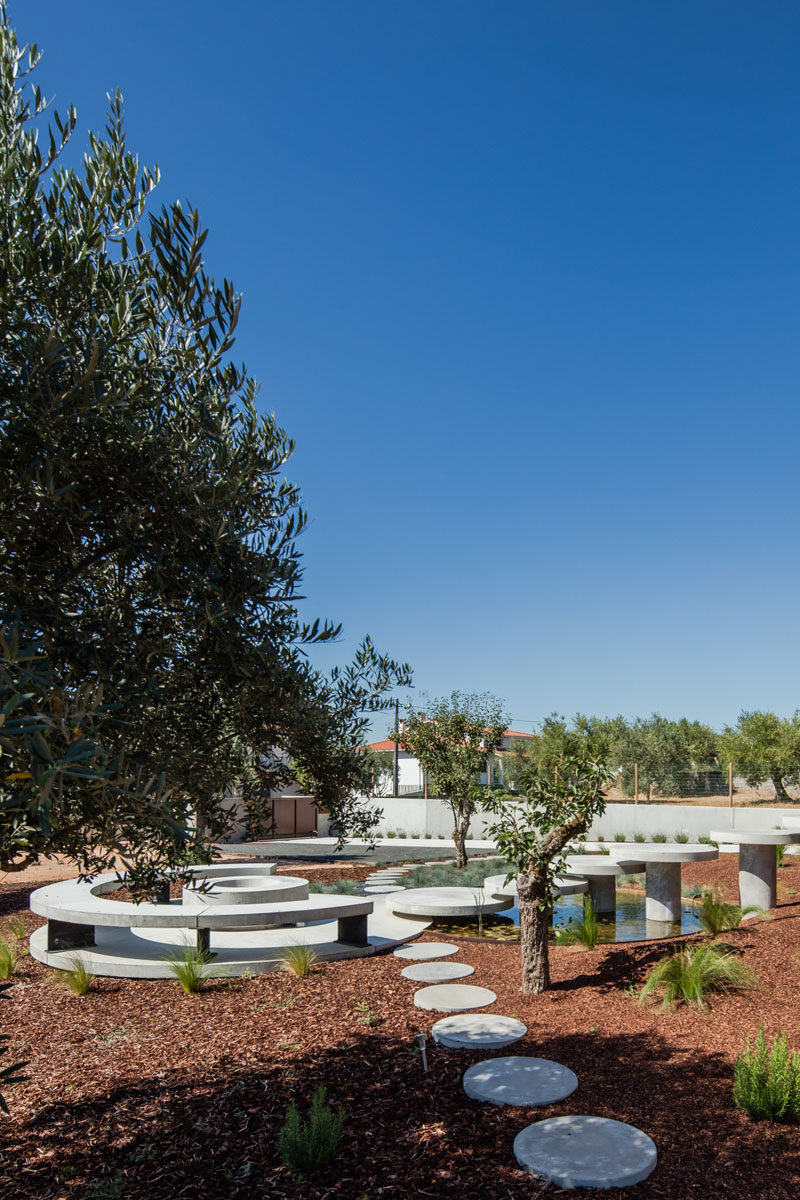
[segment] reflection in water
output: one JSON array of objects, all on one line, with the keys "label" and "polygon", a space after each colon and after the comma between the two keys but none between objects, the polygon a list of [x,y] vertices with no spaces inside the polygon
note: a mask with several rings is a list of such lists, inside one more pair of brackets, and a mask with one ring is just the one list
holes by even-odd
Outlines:
[{"label": "reflection in water", "polygon": [[[681,905],[681,923],[647,921],[645,917],[645,895],[638,893],[617,892],[617,914],[597,914],[600,943],[625,942],[661,938],[696,932],[700,927],[695,906],[687,903]],[[447,930],[474,937],[483,936],[495,940],[516,940],[519,936],[519,909],[515,906],[499,914],[484,916],[482,935],[476,922],[438,921],[433,923],[432,930]],[[582,916],[583,896],[577,895],[560,899],[554,910],[553,928],[564,925]]]}]

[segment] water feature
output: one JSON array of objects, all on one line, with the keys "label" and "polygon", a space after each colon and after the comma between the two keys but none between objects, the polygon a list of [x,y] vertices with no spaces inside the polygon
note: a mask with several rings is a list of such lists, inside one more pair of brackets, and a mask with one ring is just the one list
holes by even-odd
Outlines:
[{"label": "water feature", "polygon": [[[599,933],[598,942],[604,944],[645,940],[677,936],[696,932],[700,928],[696,907],[688,902],[681,903],[681,923],[655,922],[645,919],[645,894],[636,892],[618,891],[616,914],[597,914]],[[519,909],[514,906],[498,914],[484,916],[482,934],[476,921],[460,922],[434,922],[432,929],[447,930],[471,937],[483,937],[493,940],[516,940],[519,936]],[[566,925],[570,919],[577,920],[582,914],[583,898],[578,894],[560,900],[554,908],[552,938],[557,927]]]}]

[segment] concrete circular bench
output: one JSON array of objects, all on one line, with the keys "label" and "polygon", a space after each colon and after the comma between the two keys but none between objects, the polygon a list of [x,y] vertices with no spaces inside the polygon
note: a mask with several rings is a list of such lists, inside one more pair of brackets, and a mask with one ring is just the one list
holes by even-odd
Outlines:
[{"label": "concrete circular bench", "polygon": [[485,889],[454,886],[450,887],[426,887],[415,889],[403,889],[387,898],[386,904],[396,914],[405,914],[435,918],[467,918],[477,916],[479,912],[488,913],[498,913],[508,906],[505,901],[493,898]]},{"label": "concrete circular bench", "polygon": [[623,844],[609,843],[610,855],[617,861],[626,861],[631,857],[644,865],[646,873],[646,921],[675,924],[681,921],[681,867],[683,863],[716,859],[719,855],[716,847],[698,843],[669,843],[637,844],[633,853]]},{"label": "concrete circular bench", "polygon": [[573,854],[566,857],[566,869],[569,873],[584,877],[588,880],[588,893],[598,913],[610,913],[616,911],[616,878],[625,874],[634,874],[644,871],[645,865],[642,861],[632,858],[617,858],[609,855],[591,854]]},{"label": "concrete circular bench", "polygon": [[786,828],[771,830],[739,830],[711,831],[710,838],[722,844],[739,845],[739,883],[740,903],[742,907],[755,905],[766,910],[774,907],[777,901],[777,865],[776,846],[800,842],[800,830]]},{"label": "concrete circular bench", "polygon": [[[307,880],[284,876],[271,879],[275,864],[227,864],[191,872],[196,877],[208,882],[208,893],[193,889],[189,902],[174,901],[134,903],[109,899],[108,894],[124,885],[116,875],[108,874],[89,881],[70,880],[41,887],[32,893],[29,907],[48,922],[31,936],[31,955],[48,965],[63,968],[76,951],[94,974],[131,977],[164,977],[170,974],[166,957],[192,942],[200,950],[210,951],[213,932],[215,958],[226,975],[273,968],[285,946],[300,943],[312,944],[321,958],[348,957],[398,945],[422,933],[429,923],[421,919],[399,918],[388,912],[380,899],[309,893]],[[242,888],[257,887],[261,894],[282,894],[282,899],[252,903],[208,903],[214,881],[249,878],[256,880]]]}]

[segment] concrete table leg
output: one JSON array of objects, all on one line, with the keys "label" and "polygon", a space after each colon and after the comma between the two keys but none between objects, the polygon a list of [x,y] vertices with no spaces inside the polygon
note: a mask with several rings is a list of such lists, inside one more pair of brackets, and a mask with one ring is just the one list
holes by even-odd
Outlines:
[{"label": "concrete table leg", "polygon": [[677,862],[646,862],[646,920],[679,923],[681,919],[681,864]]},{"label": "concrete table leg", "polygon": [[50,919],[47,924],[47,948],[48,952],[87,948],[95,945],[95,925],[81,924],[65,921]]},{"label": "concrete table leg", "polygon": [[198,927],[196,938],[196,948],[198,953],[210,953],[210,929],[199,929]]},{"label": "concrete table leg", "polygon": [[597,913],[612,913],[616,911],[616,880],[614,876],[598,876],[589,879],[588,895],[592,901]]},{"label": "concrete table leg", "polygon": [[358,916],[340,917],[338,921],[338,941],[347,944],[364,946],[368,945],[367,926],[367,915]]},{"label": "concrete table leg", "polygon": [[776,849],[774,845],[755,845],[741,844],[739,848],[739,889],[741,906],[756,905],[764,909],[769,909],[775,906],[777,899]]}]

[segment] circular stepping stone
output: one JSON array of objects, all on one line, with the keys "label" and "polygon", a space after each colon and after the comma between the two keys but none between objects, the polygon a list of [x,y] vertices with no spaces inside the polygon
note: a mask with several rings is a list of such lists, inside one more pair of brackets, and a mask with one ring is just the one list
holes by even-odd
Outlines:
[{"label": "circular stepping stone", "polygon": [[376,884],[364,886],[362,890],[365,895],[388,894],[404,890],[402,888],[388,884]]},{"label": "circular stepping stone", "polygon": [[406,945],[392,952],[395,957],[414,960],[428,960],[447,957],[458,952],[460,947],[452,944],[433,942]]},{"label": "circular stepping stone", "polygon": [[473,1099],[497,1105],[541,1106],[551,1104],[563,1099],[574,1091],[578,1084],[578,1078],[571,1070],[550,1060],[534,1057],[512,1056],[492,1059],[475,1064],[466,1071],[463,1078],[463,1086],[466,1094]]},{"label": "circular stepping stone", "polygon": [[463,964],[436,961],[425,963],[419,963],[403,968],[400,974],[405,978],[413,981],[431,983],[447,981],[465,977],[474,973],[474,967]]},{"label": "circular stepping stone", "polygon": [[654,1170],[657,1160],[656,1146],[650,1137],[635,1127],[612,1119],[582,1115],[550,1118],[528,1126],[516,1136],[513,1147],[515,1157],[522,1167],[531,1174],[548,1180],[563,1188],[594,1187],[607,1189],[631,1186],[646,1179]]},{"label": "circular stepping stone", "polygon": [[440,984],[419,989],[414,995],[414,1003],[417,1008],[443,1012],[453,1012],[486,1007],[496,1001],[497,995],[489,989],[472,985],[456,984]]},{"label": "circular stepping stone", "polygon": [[514,1018],[489,1014],[461,1014],[438,1020],[432,1027],[432,1034],[435,1041],[442,1045],[455,1048],[474,1049],[498,1049],[509,1045],[523,1038],[527,1032],[527,1026]]}]

